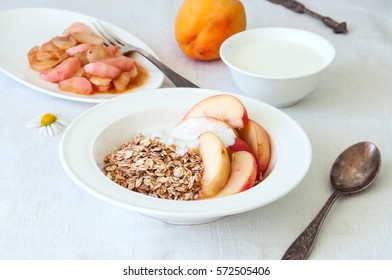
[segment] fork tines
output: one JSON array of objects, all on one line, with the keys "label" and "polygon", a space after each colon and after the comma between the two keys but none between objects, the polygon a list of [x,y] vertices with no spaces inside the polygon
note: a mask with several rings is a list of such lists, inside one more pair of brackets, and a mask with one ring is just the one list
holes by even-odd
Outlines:
[{"label": "fork tines", "polygon": [[108,44],[115,45],[119,45],[123,46],[127,44],[121,40],[121,39],[117,37],[105,26],[99,21],[97,19],[96,23],[94,22],[92,22],[93,27],[94,27],[99,34],[106,40],[106,45],[110,45]]}]

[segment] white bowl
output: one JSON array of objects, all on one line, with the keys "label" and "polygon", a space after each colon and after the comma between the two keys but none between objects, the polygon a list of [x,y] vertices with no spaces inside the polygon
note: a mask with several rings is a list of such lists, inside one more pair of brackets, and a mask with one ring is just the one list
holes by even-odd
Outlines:
[{"label": "white bowl", "polygon": [[277,107],[285,107],[293,105],[305,97],[316,88],[322,73],[333,61],[335,57],[335,49],[327,40],[315,34],[306,31],[288,28],[271,27],[247,30],[236,34],[227,39],[220,48],[220,57],[228,67],[235,83],[243,94],[263,101]]},{"label": "white bowl", "polygon": [[62,138],[60,146],[60,158],[65,171],[76,184],[91,194],[101,199],[115,204],[170,223],[181,224],[195,224],[213,221],[229,215],[236,214],[254,209],[270,203],[280,198],[295,188],[300,182],[308,171],[311,160],[311,146],[308,138],[300,126],[284,113],[270,105],[242,96],[236,96],[242,100],[248,111],[249,116],[264,126],[270,135],[272,146],[272,159],[264,181],[252,188],[239,194],[221,198],[195,201],[177,201],[155,198],[131,191],[118,185],[106,177],[101,170],[104,156],[116,147],[128,141],[138,132],[143,132],[175,126],[182,118],[189,108],[202,99],[222,92],[211,90],[184,88],[168,88],[147,91],[119,97],[93,107],[74,120],[66,130]]}]

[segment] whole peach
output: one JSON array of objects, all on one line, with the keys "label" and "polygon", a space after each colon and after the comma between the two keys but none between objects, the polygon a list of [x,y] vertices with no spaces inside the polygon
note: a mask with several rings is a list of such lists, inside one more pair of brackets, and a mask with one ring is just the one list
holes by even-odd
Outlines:
[{"label": "whole peach", "polygon": [[246,16],[244,7],[240,0],[185,0],[178,11],[175,22],[175,34],[176,40],[181,50],[189,57],[196,60],[213,60],[219,58],[219,50],[222,43],[229,37],[237,33],[246,29]]}]

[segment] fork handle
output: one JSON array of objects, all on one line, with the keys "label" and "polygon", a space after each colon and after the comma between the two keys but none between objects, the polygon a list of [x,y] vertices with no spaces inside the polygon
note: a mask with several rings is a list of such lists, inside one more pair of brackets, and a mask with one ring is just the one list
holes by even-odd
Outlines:
[{"label": "fork handle", "polygon": [[175,86],[180,87],[200,88],[199,87],[183,77],[175,72],[160,61],[152,55],[139,48],[135,48],[137,49],[132,50],[137,52],[143,56],[151,62],[164,73],[167,77],[167,78],[171,80]]}]

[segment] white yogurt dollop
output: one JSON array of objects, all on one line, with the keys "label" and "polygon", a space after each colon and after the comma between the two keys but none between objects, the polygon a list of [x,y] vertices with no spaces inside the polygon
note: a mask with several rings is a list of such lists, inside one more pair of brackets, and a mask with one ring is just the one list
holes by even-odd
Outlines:
[{"label": "white yogurt dollop", "polygon": [[236,136],[232,128],[223,122],[210,118],[200,117],[202,118],[193,118],[187,119],[178,124],[175,128],[168,130],[150,132],[147,136],[152,137],[156,137],[160,139],[164,144],[169,145],[174,144],[176,147],[176,152],[183,155],[188,149],[197,147],[199,143],[198,138],[201,134],[205,132],[210,131],[216,134],[222,141],[226,147],[233,145],[235,141]]},{"label": "white yogurt dollop", "polygon": [[198,146],[198,142],[197,138],[194,138],[188,135],[181,135],[172,131],[155,131],[150,133],[146,136],[151,137],[155,137],[160,139],[164,144],[168,146],[174,144],[176,147],[176,152],[181,155],[184,155],[186,151],[190,148],[194,148]]}]

